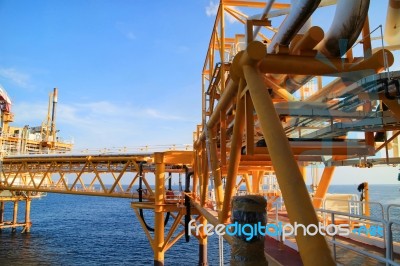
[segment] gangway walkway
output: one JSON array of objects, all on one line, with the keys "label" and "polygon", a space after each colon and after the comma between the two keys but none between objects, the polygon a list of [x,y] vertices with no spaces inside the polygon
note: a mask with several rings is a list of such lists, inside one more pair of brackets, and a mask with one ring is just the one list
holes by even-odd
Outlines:
[{"label": "gangway walkway", "polygon": [[[126,198],[137,198],[138,194],[134,188],[135,183],[139,180],[139,169],[141,162],[143,165],[143,172],[155,172],[154,159],[154,153],[136,153],[138,154],[88,155],[38,155],[16,156],[5,157],[3,160],[3,165],[0,177],[0,189],[14,191],[29,191],[86,195],[115,197]],[[165,173],[184,173],[183,165],[188,165],[192,163],[192,151],[168,151],[164,153],[166,166]],[[143,198],[149,199],[153,198],[154,193],[152,188],[146,177],[142,176],[143,183],[146,187],[146,193],[143,194]]]}]

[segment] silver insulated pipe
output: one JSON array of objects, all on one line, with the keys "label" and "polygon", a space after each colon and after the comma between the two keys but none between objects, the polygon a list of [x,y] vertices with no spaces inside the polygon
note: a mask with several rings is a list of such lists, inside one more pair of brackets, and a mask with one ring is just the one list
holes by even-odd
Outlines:
[{"label": "silver insulated pipe", "polygon": [[310,17],[319,5],[322,0],[298,0],[293,2],[290,12],[285,19],[280,27],[279,31],[274,35],[270,43],[267,48],[267,53],[274,53],[275,47],[278,45],[283,45],[288,46],[291,41],[294,37],[300,30]]},{"label": "silver insulated pipe", "polygon": [[[338,0],[334,18],[330,28],[323,39],[315,48],[323,57],[341,57],[353,46],[361,32],[366,18],[368,14],[370,0]],[[290,75],[286,81],[286,88],[289,92],[293,92],[310,80],[313,76]]]}]

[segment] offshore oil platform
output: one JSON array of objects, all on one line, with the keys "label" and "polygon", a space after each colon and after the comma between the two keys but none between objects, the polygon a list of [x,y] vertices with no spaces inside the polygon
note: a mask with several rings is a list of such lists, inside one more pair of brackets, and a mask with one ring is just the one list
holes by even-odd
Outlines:
[{"label": "offshore oil platform", "polygon": [[[202,119],[194,133],[193,150],[176,147],[165,150],[92,154],[71,154],[72,144],[64,142],[56,135],[55,114],[57,90],[50,96],[48,116],[43,125],[36,127],[12,128],[8,123],[14,121],[10,109],[11,102],[3,89],[1,93],[2,142],[0,188],[0,228],[22,226],[27,233],[31,225],[29,214],[31,199],[45,193],[56,193],[133,198],[131,205],[154,251],[154,265],[164,265],[164,254],[180,239],[197,239],[199,244],[199,265],[208,265],[207,248],[209,228],[239,224],[264,225],[264,234],[225,234],[220,238],[231,245],[231,265],[360,265],[399,265],[400,244],[396,240],[396,227],[400,226],[399,218],[392,215],[400,205],[379,206],[382,216],[372,215],[367,183],[360,184],[363,199],[347,195],[327,195],[335,169],[341,166],[369,168],[379,165],[399,165],[400,105],[400,71],[390,71],[391,67],[400,65],[394,54],[400,47],[400,0],[389,0],[384,25],[374,29],[370,27],[369,16],[373,15],[369,0],[298,0],[293,2],[220,0],[202,72]],[[2,220],[6,201],[14,201],[14,214],[19,201],[26,201],[25,222]],[[332,25],[325,31],[310,19],[325,7],[335,8]],[[306,188],[305,179],[316,163],[325,167],[310,191]],[[297,223],[305,226],[296,234],[284,231]],[[356,233],[363,229],[370,232],[372,228],[378,228],[379,236],[368,233],[364,236]],[[172,182],[179,177],[180,191],[173,191]],[[145,218],[144,212],[155,212],[151,224]],[[225,23],[227,16],[237,21],[242,25]],[[103,178],[112,175],[113,184],[107,185]],[[343,228],[349,233],[345,236],[335,234]],[[316,232],[305,231],[312,226]]]}]

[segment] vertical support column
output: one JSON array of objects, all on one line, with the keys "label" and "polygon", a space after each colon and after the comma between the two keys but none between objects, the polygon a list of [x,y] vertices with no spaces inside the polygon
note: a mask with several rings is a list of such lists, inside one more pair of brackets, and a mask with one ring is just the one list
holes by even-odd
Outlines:
[{"label": "vertical support column", "polygon": [[[287,209],[290,220],[292,223],[296,222],[305,226],[312,224],[318,226],[318,219],[312,204],[305,184],[280,121],[271,98],[263,82],[262,78],[255,67],[251,65],[244,65],[242,67],[253,103],[258,116],[263,134],[265,138],[278,181]],[[335,265],[330,250],[324,237],[320,233],[313,236],[303,234],[303,232],[298,232],[296,238],[302,260],[304,265]]]},{"label": "vertical support column", "polygon": [[30,214],[31,208],[31,198],[28,197],[26,200],[25,217],[25,225],[26,223],[24,230],[25,233],[29,233],[30,232],[31,224]]},{"label": "vertical support column", "polygon": [[207,266],[208,264],[207,249],[208,241],[207,236],[204,231],[204,228],[205,230],[207,224],[207,220],[202,215],[199,222],[203,225],[200,231],[199,246],[199,266]]},{"label": "vertical support column", "polygon": [[224,198],[222,213],[221,212],[220,221],[223,223],[227,222],[230,210],[230,203],[234,188],[235,188],[238,169],[241,157],[241,149],[245,118],[245,103],[244,98],[240,97],[241,93],[246,85],[244,80],[241,78],[239,86],[239,92],[237,95],[237,99],[236,112],[232,139],[231,143],[231,147],[227,177]]},{"label": "vertical support column", "polygon": [[154,229],[154,244],[153,248],[154,254],[154,266],[164,266],[164,252],[163,248],[164,242],[164,214],[163,209],[165,190],[164,178],[165,170],[164,158],[164,154],[160,152],[154,153],[154,158],[156,166],[155,173],[155,195],[154,202],[155,206]]},{"label": "vertical support column", "polygon": [[253,171],[252,174],[252,190],[254,193],[258,193],[259,192],[260,176],[260,172],[258,171]]},{"label": "vertical support column", "polygon": [[[15,225],[17,224],[18,214],[18,202],[19,204],[18,200],[15,200],[14,202],[13,213],[13,217],[12,224]],[[16,232],[16,227],[13,227],[12,230],[12,232]]]},{"label": "vertical support column", "polygon": [[195,198],[197,195],[197,189],[199,178],[199,173],[202,173],[198,170],[201,169],[199,165],[199,150],[195,151],[194,162],[194,169],[197,169],[197,171],[194,171],[193,176],[193,188],[192,192]]},{"label": "vertical support column", "polygon": [[[392,144],[393,142],[393,157],[399,157],[399,136],[398,136],[393,140]],[[397,134],[398,131],[394,131],[393,134]]]},{"label": "vertical support column", "polygon": [[370,206],[369,202],[370,200],[369,191],[369,187],[368,182],[364,182],[364,192],[363,190],[364,196],[364,200],[365,204],[364,213],[365,216],[370,216]]},{"label": "vertical support column", "polygon": [[[4,222],[4,217],[5,203],[6,202],[2,201],[0,203],[0,224],[3,224]],[[0,233],[2,229],[0,227]]]}]

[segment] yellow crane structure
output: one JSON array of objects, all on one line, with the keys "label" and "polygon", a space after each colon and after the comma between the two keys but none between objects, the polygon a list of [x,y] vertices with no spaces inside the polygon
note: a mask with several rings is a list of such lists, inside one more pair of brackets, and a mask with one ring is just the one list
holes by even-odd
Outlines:
[{"label": "yellow crane structure", "polygon": [[[359,167],[370,167],[376,164],[398,164],[400,159],[394,150],[389,154],[391,143],[397,143],[400,132],[399,82],[400,72],[388,70],[396,62],[392,52],[400,46],[400,30],[397,26],[400,20],[399,1],[389,0],[385,34],[376,39],[372,37],[368,16],[370,0],[301,0],[283,3],[272,1],[220,0],[202,72],[202,120],[194,133],[193,151],[164,151],[148,153],[106,155],[31,155],[5,156],[2,162],[0,189],[16,192],[47,192],[133,198],[132,207],[137,216],[154,252],[154,265],[164,265],[165,252],[182,237],[189,238],[188,223],[192,218],[203,228],[196,237],[199,242],[199,265],[207,265],[207,236],[204,229],[206,225],[228,224],[232,215],[232,199],[240,192],[253,195],[262,195],[273,201],[279,196],[284,200],[289,220],[305,225],[316,225],[319,221],[315,209],[320,208],[337,166],[353,165]],[[303,265],[334,265],[335,261],[324,236],[320,234],[313,236],[298,234],[296,240]],[[305,184],[306,168],[313,163],[325,164],[325,169],[312,199]],[[325,32],[320,26],[311,26],[310,19],[315,12],[326,6],[335,6],[336,10],[331,27]],[[56,142],[55,123],[47,122],[41,147],[53,148]],[[276,176],[280,191],[262,192],[262,182],[266,174]],[[170,193],[173,174],[185,174],[185,190],[175,194]],[[147,224],[142,210],[152,210],[154,214],[153,228]],[[242,24],[244,31],[238,32],[240,27],[226,23],[227,15]],[[370,159],[381,151],[386,150],[383,158]],[[166,222],[170,217],[174,220],[166,233]],[[237,240],[225,234],[226,241],[231,244]],[[266,253],[267,261],[276,263],[273,257]],[[154,186],[148,181],[147,176],[154,178]],[[106,185],[105,178],[111,178],[111,185]],[[383,39],[389,45],[384,48]],[[258,265],[251,262],[242,265]],[[331,77],[329,84],[324,78]]]}]

